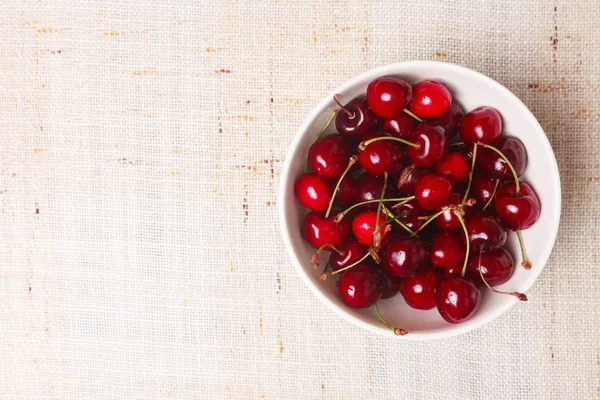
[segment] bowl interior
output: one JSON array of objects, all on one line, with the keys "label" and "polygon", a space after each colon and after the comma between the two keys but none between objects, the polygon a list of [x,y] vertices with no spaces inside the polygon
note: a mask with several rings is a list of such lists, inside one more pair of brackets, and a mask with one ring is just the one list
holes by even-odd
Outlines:
[{"label": "bowl interior", "polygon": [[[314,137],[320,132],[336,107],[332,100],[333,93],[341,93],[343,103],[360,94],[365,94],[368,83],[377,76],[390,75],[399,76],[413,84],[424,79],[437,79],[449,88],[455,100],[467,111],[483,105],[494,107],[501,113],[504,122],[503,135],[520,138],[528,152],[528,165],[521,179],[531,184],[539,196],[542,206],[540,218],[534,226],[522,233],[533,269],[528,271],[520,267],[521,257],[514,233],[509,234],[508,248],[516,262],[515,273],[509,281],[498,288],[504,290],[527,292],[543,268],[551,252],[559,226],[561,193],[558,169],[552,149],[539,123],[523,103],[512,93],[494,80],[466,68],[439,62],[416,61],[394,64],[375,69],[358,76],[336,89],[314,109],[301,126],[287,156],[282,175],[279,201],[281,226],[285,243],[293,263],[301,276],[314,293],[336,312],[348,320],[368,330],[390,336],[395,335],[379,323],[371,309],[354,309],[345,305],[337,294],[334,279],[319,281],[320,270],[313,270],[309,262],[314,249],[303,240],[301,233],[301,223],[306,211],[294,197],[294,182],[303,172],[305,157]],[[400,293],[390,300],[381,300],[378,304],[382,313],[393,325],[404,328],[411,333],[402,338],[418,340],[447,337],[470,331],[492,320],[504,312],[518,300],[513,297],[495,294],[487,290],[482,290],[482,303],[477,313],[467,322],[455,325],[445,322],[435,309],[427,311],[415,310],[406,305]],[[333,123],[326,133],[336,132]]]}]

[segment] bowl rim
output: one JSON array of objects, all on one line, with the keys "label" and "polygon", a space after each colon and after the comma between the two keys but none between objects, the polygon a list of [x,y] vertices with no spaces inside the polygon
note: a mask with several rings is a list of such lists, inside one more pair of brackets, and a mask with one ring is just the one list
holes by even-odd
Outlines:
[{"label": "bowl rim", "polygon": [[[364,80],[387,75],[398,75],[397,68],[408,68],[416,69],[434,65],[443,69],[459,71],[463,73],[467,73],[487,82],[509,96],[524,115],[535,127],[535,134],[539,136],[544,147],[543,151],[550,153],[553,166],[550,176],[558,190],[554,194],[554,208],[553,212],[557,217],[551,232],[552,236],[551,240],[546,241],[546,245],[542,252],[543,256],[538,263],[542,266],[534,272],[535,276],[531,276],[523,292],[529,291],[545,267],[554,247],[561,218],[562,191],[558,166],[554,152],[548,139],[542,127],[529,108],[511,91],[495,80],[481,73],[459,65],[438,61],[416,60],[388,64],[368,70],[351,78],[333,90],[308,114],[299,127],[288,149],[281,174],[278,198],[278,206],[280,227],[286,250],[298,274],[316,297],[337,314],[351,323],[373,333],[389,337],[398,337],[390,330],[382,326],[374,326],[350,314],[329,299],[316,284],[311,281],[296,253],[291,242],[289,233],[290,229],[286,217],[287,213],[286,190],[290,176],[290,170],[292,163],[291,155],[295,153],[304,134],[315,121],[320,116],[329,108],[334,94],[338,93],[343,94],[350,88]],[[473,320],[460,324],[452,324],[445,329],[429,332],[422,332],[401,336],[402,339],[419,341],[424,340],[432,340],[451,337],[466,333],[479,328],[491,322],[510,309],[519,300],[513,297],[509,301],[487,313],[484,318]]]}]

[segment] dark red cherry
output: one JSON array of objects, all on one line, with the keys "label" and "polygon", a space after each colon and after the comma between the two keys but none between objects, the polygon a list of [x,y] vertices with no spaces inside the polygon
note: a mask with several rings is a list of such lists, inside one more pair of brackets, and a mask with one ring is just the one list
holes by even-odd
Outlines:
[{"label": "dark red cherry", "polygon": [[394,234],[389,236],[387,244],[383,248],[382,260],[387,272],[394,276],[401,277],[407,277],[412,275],[420,269],[423,268],[429,264],[429,249],[426,243],[414,237],[402,237]]},{"label": "dark red cherry", "polygon": [[308,173],[301,176],[295,183],[295,192],[296,196],[304,206],[312,210],[318,211],[327,210],[332,194],[332,188],[327,180],[315,174]]},{"label": "dark red cherry", "polygon": [[449,110],[452,102],[452,97],[449,91],[444,85],[439,82],[431,80],[425,80],[418,83],[413,86],[412,97],[409,107],[409,110],[419,117],[422,118],[433,118],[440,117]]},{"label": "dark red cherry", "polygon": [[[496,179],[509,180],[513,180],[514,178],[505,160],[497,153],[490,149],[479,147],[476,161],[477,169],[485,176]],[[499,150],[508,158],[514,168],[518,177],[523,173],[527,164],[527,153],[521,141],[515,138],[510,137],[500,139],[495,146]]]},{"label": "dark red cherry", "polygon": [[478,284],[483,285],[479,270],[479,265],[481,265],[481,271],[487,283],[491,286],[498,286],[508,281],[514,272],[515,266],[513,258],[509,252],[501,247],[496,249],[484,250],[481,253],[481,264],[479,264],[480,256],[480,251],[475,251],[470,254],[466,273],[467,277]]},{"label": "dark red cherry", "polygon": [[403,112],[397,116],[396,118],[383,120],[382,125],[383,130],[388,133],[394,136],[401,138],[407,138],[412,129],[416,128],[418,124],[417,120],[411,116]]},{"label": "dark red cherry", "polygon": [[541,205],[538,197],[529,184],[520,181],[520,192],[517,194],[515,182],[509,182],[498,188],[495,198],[495,207],[498,214],[509,227],[514,230],[523,230],[532,226],[537,220],[541,212]]},{"label": "dark red cherry", "polygon": [[460,122],[464,115],[463,108],[454,101],[448,110],[441,116],[431,121],[443,127],[449,139],[452,139],[458,132]]},{"label": "dark red cherry", "polygon": [[[336,223],[331,219],[325,219],[323,212],[314,212],[314,211],[307,214],[303,222],[303,236],[307,242],[317,249],[326,244],[330,244],[337,247],[342,245],[348,235],[349,224],[344,219],[338,223]],[[328,246],[325,250],[331,250]]]},{"label": "dark red cherry", "polygon": [[415,187],[416,182],[419,177],[430,171],[429,169],[423,168],[418,167],[413,164],[410,164],[404,168],[398,176],[396,183],[396,187],[398,191],[403,194],[410,194],[414,193]]},{"label": "dark red cherry", "polygon": [[465,184],[468,180],[470,171],[470,167],[465,156],[457,151],[446,155],[436,166],[436,172],[445,177],[456,184]]},{"label": "dark red cherry", "polygon": [[[451,231],[461,229],[461,225],[460,222],[455,214],[452,210],[447,210],[436,218],[435,223],[436,227],[442,230]],[[464,191],[457,191],[452,193],[448,201],[439,207],[437,211],[440,211],[451,206],[456,206],[462,203],[462,200],[464,196]],[[470,207],[463,207],[466,216],[470,211]]]},{"label": "dark red cherry", "polygon": [[[375,230],[377,218],[377,211],[367,211],[356,215],[352,221],[352,231],[357,240],[365,246],[370,246],[372,243],[372,237]],[[382,238],[382,242],[384,241],[387,235],[383,225],[386,219],[385,214],[380,213],[379,217],[380,231]]]},{"label": "dark red cherry", "polygon": [[338,134],[333,134],[320,139],[310,148],[308,158],[309,164],[315,173],[323,177],[330,178],[339,178],[348,165],[350,154],[350,148],[347,142]]},{"label": "dark red cherry", "polygon": [[[421,217],[427,215],[427,213],[423,208],[419,206],[417,202],[413,199],[405,203],[398,207],[393,210],[394,214],[409,228],[413,231],[417,230],[423,225],[426,220],[418,217]],[[396,223],[392,223],[393,231],[402,234],[407,234],[406,230]]]},{"label": "dark red cherry", "polygon": [[366,96],[368,104],[375,114],[386,119],[391,119],[397,117],[409,103],[412,95],[412,88],[407,82],[401,79],[393,77],[380,77],[370,82],[367,88]]},{"label": "dark red cherry", "polygon": [[367,252],[368,248],[359,243],[356,239],[348,239],[339,249],[342,254],[332,251],[329,260],[329,262],[333,270],[337,271],[338,270],[346,267],[356,262],[364,256]]},{"label": "dark red cherry", "polygon": [[448,152],[449,146],[449,142],[444,130],[441,126],[435,124],[430,122],[424,122],[412,130],[407,140],[419,146],[418,147],[408,146],[407,151],[408,157],[413,164],[420,167],[431,167],[438,163]]},{"label": "dark red cherry", "polygon": [[461,276],[463,267],[463,265],[457,265],[457,266],[446,268],[441,269],[441,272],[444,277],[459,276]]},{"label": "dark red cherry", "polygon": [[481,208],[485,207],[485,206],[493,195],[496,187],[496,181],[497,180],[478,175],[473,178],[470,194],[475,198],[477,206]]},{"label": "dark red cherry", "polygon": [[[390,140],[381,140],[370,143],[366,146],[365,150],[358,153],[359,160],[361,167],[365,169],[369,174],[376,176],[383,176],[386,171],[391,175],[397,174],[404,166],[406,161],[403,145],[398,142]],[[365,141],[371,139],[388,135],[384,133],[372,133],[365,136]]]},{"label": "dark red cherry", "polygon": [[335,122],[337,131],[343,136],[351,140],[358,142],[362,140],[366,134],[376,129],[378,124],[378,118],[368,106],[366,97],[361,95],[356,97],[349,102],[337,113]]},{"label": "dark red cherry", "polygon": [[498,111],[490,107],[478,107],[465,115],[460,124],[459,130],[460,136],[464,143],[475,143],[480,142],[492,145],[498,141],[502,131],[502,120]]},{"label": "dark red cherry", "polygon": [[447,203],[453,191],[453,184],[446,178],[436,173],[433,172],[422,175],[417,181],[415,185],[415,198],[418,204],[423,208],[429,210],[434,210]]},{"label": "dark red cherry", "polygon": [[479,307],[481,300],[481,295],[480,291],[476,285],[467,279],[460,277],[447,277],[442,279],[436,291],[436,302],[437,308],[441,316],[448,322],[456,324],[467,320],[472,317]]},{"label": "dark red cherry", "polygon": [[[334,205],[348,205],[355,202],[356,196],[356,188],[355,183],[352,178],[347,175],[341,181],[336,194],[334,201]],[[331,187],[335,187],[335,183],[331,183]]]},{"label": "dark red cherry", "polygon": [[342,274],[337,284],[338,290],[344,302],[352,307],[359,308],[364,308],[369,307],[376,303],[381,298],[383,291],[383,286],[378,275],[366,264],[362,263],[342,273]]},{"label": "dark red cherry", "polygon": [[383,286],[383,293],[380,299],[388,299],[393,297],[399,292],[400,278],[395,277],[386,272],[380,265],[375,264],[371,265],[374,272],[379,275],[379,278]]},{"label": "dark red cherry", "polygon": [[414,275],[403,279],[400,285],[400,292],[409,306],[416,309],[427,310],[434,308],[436,305],[436,289],[440,280],[440,275],[434,268],[429,268],[419,271]]},{"label": "dark red cherry", "polygon": [[[507,232],[499,218],[495,215],[488,211],[482,211],[478,212],[472,213],[465,219],[465,223],[472,249],[479,249],[482,245],[485,248],[497,248],[503,246],[507,239]],[[464,235],[461,235],[462,240],[464,240]]]},{"label": "dark red cherry", "polygon": [[[384,183],[384,179],[380,177],[376,177],[366,173],[364,173],[356,179],[355,185],[356,189],[356,194],[355,201],[358,203],[373,200],[379,200],[380,198]],[[393,198],[395,195],[392,182],[388,181],[385,193],[383,198]],[[377,210],[377,203],[370,203],[361,206],[362,209],[367,210]]]},{"label": "dark red cherry", "polygon": [[465,258],[466,248],[464,243],[456,233],[452,232],[439,232],[434,235],[432,239],[432,243],[430,251],[430,260],[433,265],[440,268],[448,268],[463,264]]}]

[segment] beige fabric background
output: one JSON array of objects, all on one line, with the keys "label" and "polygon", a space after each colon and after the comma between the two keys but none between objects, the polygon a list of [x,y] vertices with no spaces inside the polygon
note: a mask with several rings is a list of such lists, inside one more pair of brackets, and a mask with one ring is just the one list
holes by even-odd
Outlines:
[{"label": "beige fabric background", "polygon": [[[257,399],[316,398],[583,399],[600,398],[600,279],[598,227],[600,199],[600,3],[596,1],[330,1],[63,1],[14,0],[0,3],[0,398],[206,398]],[[385,339],[366,333],[335,316],[308,291],[291,266],[280,239],[276,209],[278,178],[288,145],[302,119],[328,91],[358,73],[382,64],[415,59],[441,60],[463,65],[492,76],[518,95],[537,116],[555,149],[563,181],[564,207],[560,234],[551,260],[530,294],[530,303],[517,306],[485,328],[450,340],[424,343]]]}]

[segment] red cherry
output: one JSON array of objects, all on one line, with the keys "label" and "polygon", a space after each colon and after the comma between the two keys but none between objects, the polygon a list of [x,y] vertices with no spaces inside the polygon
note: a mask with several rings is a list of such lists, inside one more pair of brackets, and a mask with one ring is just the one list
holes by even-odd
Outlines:
[{"label": "red cherry", "polygon": [[462,273],[463,265],[457,265],[457,266],[446,268],[441,269],[442,275],[445,277],[451,277],[457,276],[455,277],[460,277]]},{"label": "red cherry", "polygon": [[[461,229],[461,225],[453,210],[449,209],[444,212],[436,218],[435,223],[437,228],[443,230],[449,231]],[[456,206],[462,203],[462,200],[464,196],[464,191],[457,191],[452,193],[448,201],[438,208],[438,211],[440,211],[451,206]],[[465,212],[466,217],[470,211],[470,207],[464,207],[463,209]]]},{"label": "red cherry", "polygon": [[359,264],[354,267],[342,273],[342,274],[337,284],[338,290],[344,302],[351,307],[360,308],[364,308],[369,307],[376,303],[381,297],[383,292],[383,286],[377,274],[366,264]]},{"label": "red cherry", "polygon": [[[355,202],[356,195],[356,187],[355,183],[349,176],[345,176],[340,183],[334,201],[334,205],[348,205]],[[334,187],[335,183],[331,185]]]},{"label": "red cherry", "polygon": [[[417,202],[414,199],[410,201],[403,204],[398,207],[394,208],[394,213],[400,220],[403,223],[414,232],[422,226],[426,220],[418,218],[427,214],[423,208],[419,206]],[[406,230],[399,225],[395,223],[392,224],[393,231],[397,232],[401,234],[406,234]]]},{"label": "red cherry", "polygon": [[[477,283],[483,285],[479,269],[479,265],[481,265],[481,271],[487,283],[491,286],[498,286],[508,281],[514,272],[515,266],[513,258],[509,252],[502,248],[493,249],[473,252],[469,257],[466,274],[468,278]],[[480,260],[480,251],[481,253],[481,264],[479,264]]]},{"label": "red cherry", "polygon": [[478,107],[465,115],[460,124],[459,130],[460,136],[464,143],[475,143],[480,142],[492,145],[498,141],[502,131],[502,120],[500,114],[494,109],[490,107]]},{"label": "red cherry", "polygon": [[354,239],[348,239],[339,250],[340,250],[341,254],[334,251],[330,254],[329,262],[333,270],[336,271],[346,267],[356,262],[364,256],[367,252],[368,248],[364,246]]},{"label": "red cherry", "polygon": [[[506,180],[512,180],[513,176],[505,160],[497,153],[490,149],[479,147],[478,150],[476,162],[477,167],[482,174],[490,178]],[[527,154],[524,146],[520,140],[515,138],[502,138],[497,143],[495,147],[505,155],[515,169],[518,177],[524,172],[527,162]]]},{"label": "red cherry", "polygon": [[438,310],[441,316],[448,322],[456,324],[467,320],[472,317],[479,307],[481,300],[481,295],[480,291],[475,284],[461,277],[445,277],[440,283],[436,292],[436,302]]},{"label": "red cherry", "polygon": [[436,305],[436,298],[435,294],[440,278],[439,272],[432,268],[426,268],[410,277],[403,279],[400,285],[400,292],[409,306],[416,309],[427,310],[434,308]]},{"label": "red cherry", "polygon": [[443,176],[444,176],[456,184],[466,184],[469,178],[470,167],[465,156],[457,151],[453,153],[450,153],[445,156],[436,167],[436,172]]},{"label": "red cherry", "polygon": [[479,175],[473,178],[470,194],[476,199],[476,204],[482,208],[485,206],[494,194],[496,187],[496,180]]},{"label": "red cherry", "polygon": [[333,98],[342,110],[337,113],[335,122],[337,131],[343,136],[349,139],[357,142],[362,140],[366,134],[376,129],[378,124],[378,118],[368,106],[366,96],[357,96],[344,106],[340,104],[336,97]]},{"label": "red cherry", "polygon": [[409,103],[412,93],[412,88],[407,82],[401,79],[393,77],[380,77],[370,82],[367,88],[366,96],[368,104],[375,114],[383,118],[390,119],[397,117]]},{"label": "red cherry", "polygon": [[458,132],[460,122],[464,115],[462,107],[455,102],[453,102],[448,111],[441,116],[431,121],[443,127],[449,139],[453,138]]},{"label": "red cherry", "polygon": [[399,292],[400,279],[389,274],[383,268],[376,264],[372,265],[371,266],[374,272],[379,275],[379,278],[382,283],[383,287],[383,293],[380,299],[388,299],[393,297]]},{"label": "red cherry", "polygon": [[449,110],[452,102],[452,97],[449,91],[444,85],[439,82],[431,80],[424,80],[414,85],[413,89],[412,98],[409,106],[409,110],[419,117],[422,118],[433,118],[440,117]]},{"label": "red cherry", "polygon": [[407,277],[412,275],[420,269],[428,265],[429,261],[429,249],[425,242],[413,237],[403,237],[395,235],[390,235],[388,242],[384,248],[382,256],[383,264],[386,269],[391,275],[399,277]]},{"label": "red cherry", "polygon": [[[384,185],[384,179],[380,177],[376,177],[366,173],[365,173],[358,177],[355,183],[356,191],[356,203],[373,200],[379,200],[381,196],[381,192]],[[384,198],[392,198],[395,196],[395,192],[391,183],[387,184]],[[364,210],[373,210],[377,209],[377,203],[370,203],[359,206]]]},{"label": "red cherry", "polygon": [[430,260],[433,265],[440,268],[448,268],[462,264],[465,258],[466,248],[464,244],[456,233],[450,232],[441,232],[434,235],[432,239],[432,243],[430,253]]},{"label": "red cherry", "polygon": [[529,184],[523,182],[519,182],[520,192],[517,192],[515,182],[509,182],[500,187],[497,191],[495,199],[495,207],[498,214],[509,227],[514,230],[523,230],[532,226],[537,220],[541,212],[541,205],[538,197]]},{"label": "red cherry", "polygon": [[[503,246],[507,239],[507,232],[499,218],[490,212],[486,211],[481,211],[476,213],[473,213],[465,219],[465,223],[469,238],[469,241],[473,249],[477,249],[484,245],[487,248],[497,248]],[[464,235],[461,235],[462,240],[464,240]]]},{"label": "red cherry", "polygon": [[433,210],[440,207],[448,201],[453,191],[453,184],[446,178],[436,173],[428,173],[421,176],[417,181],[415,185],[415,198],[418,204],[423,208],[429,210]]},{"label": "red cherry", "polygon": [[[372,242],[372,237],[375,230],[377,214],[377,211],[367,211],[357,215],[352,221],[352,232],[359,242],[366,246],[370,246]],[[385,215],[381,212],[379,216],[380,231],[383,243],[387,235],[383,225],[386,219]]]},{"label": "red cherry", "polygon": [[[307,242],[317,249],[324,245],[329,244],[337,247],[341,245],[348,235],[348,223],[344,220],[343,220],[336,224],[332,219],[325,219],[323,212],[314,212],[314,211],[307,214],[303,222],[303,236]],[[329,246],[325,250],[331,251]]]},{"label": "red cherry", "polygon": [[332,193],[332,188],[328,181],[321,177],[315,174],[308,173],[301,176],[295,183],[295,192],[296,196],[304,206],[312,210],[319,211],[326,210],[331,199]]},{"label": "red cherry", "polygon": [[309,164],[315,173],[323,177],[330,178],[338,178],[341,176],[348,164],[350,156],[350,147],[340,135],[334,134],[320,139],[310,148],[308,156]]},{"label": "red cherry", "polygon": [[382,126],[383,130],[388,133],[394,136],[401,138],[407,138],[412,129],[416,128],[418,124],[417,120],[411,116],[403,112],[396,117],[392,119],[387,119],[383,121]]},{"label": "red cherry", "polygon": [[[361,167],[365,169],[370,174],[376,176],[382,176],[386,171],[393,175],[399,172],[405,164],[405,154],[402,145],[398,142],[390,140],[381,140],[370,143],[366,146],[365,150],[358,153],[358,156]],[[372,133],[365,136],[365,141],[378,137],[389,136],[384,133]]]},{"label": "red cherry", "polygon": [[409,141],[416,144],[418,146],[408,146],[407,152],[409,158],[414,165],[421,167],[431,167],[438,163],[448,152],[449,144],[448,138],[445,133],[444,129],[440,126],[430,122],[424,122],[416,128],[412,130],[409,136]]},{"label": "red cherry", "polygon": [[399,193],[406,194],[410,194],[414,193],[415,188],[415,184],[418,178],[431,170],[424,168],[417,167],[413,164],[409,164],[409,165],[405,167],[399,175],[396,181],[396,186]]}]

